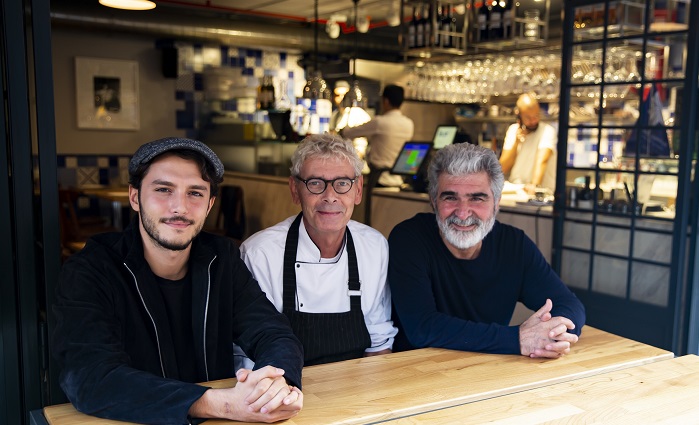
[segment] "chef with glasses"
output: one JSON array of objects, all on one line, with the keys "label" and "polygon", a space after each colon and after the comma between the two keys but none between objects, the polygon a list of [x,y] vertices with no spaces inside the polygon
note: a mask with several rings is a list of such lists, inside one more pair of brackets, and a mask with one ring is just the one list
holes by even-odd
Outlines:
[{"label": "chef with glasses", "polygon": [[[286,315],[294,332],[303,343],[305,366],[389,353],[397,330],[391,320],[391,298],[387,282],[388,248],[386,239],[377,230],[351,219],[354,208],[362,200],[363,178],[361,174],[363,163],[350,141],[336,135],[325,134],[309,136],[301,142],[293,155],[289,185],[293,202],[301,206],[301,213],[251,236],[241,246],[242,257],[262,289],[278,310]],[[251,367],[256,353],[245,353],[236,346],[236,367]]]}]

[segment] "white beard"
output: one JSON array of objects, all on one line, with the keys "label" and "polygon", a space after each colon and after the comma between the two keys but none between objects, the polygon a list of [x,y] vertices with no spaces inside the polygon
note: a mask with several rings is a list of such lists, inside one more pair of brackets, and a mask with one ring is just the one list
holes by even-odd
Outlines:
[{"label": "white beard", "polygon": [[[495,213],[487,219],[483,221],[474,216],[472,216],[464,220],[460,220],[456,216],[452,215],[443,220],[437,215],[437,220],[440,231],[446,240],[452,245],[458,249],[463,250],[470,248],[481,242],[492,229],[495,221]],[[476,228],[470,231],[455,230],[451,225],[467,226],[476,225]]]}]

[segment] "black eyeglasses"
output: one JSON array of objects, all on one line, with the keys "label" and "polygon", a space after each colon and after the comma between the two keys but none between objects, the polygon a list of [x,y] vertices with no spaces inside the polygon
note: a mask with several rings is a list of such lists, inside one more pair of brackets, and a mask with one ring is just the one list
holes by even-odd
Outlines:
[{"label": "black eyeglasses", "polygon": [[350,191],[356,178],[353,179],[346,177],[337,178],[332,180],[326,180],[319,178],[313,178],[305,180],[295,175],[296,179],[304,183],[311,194],[322,194],[326,189],[328,184],[331,184],[336,193],[340,194],[344,194]]}]

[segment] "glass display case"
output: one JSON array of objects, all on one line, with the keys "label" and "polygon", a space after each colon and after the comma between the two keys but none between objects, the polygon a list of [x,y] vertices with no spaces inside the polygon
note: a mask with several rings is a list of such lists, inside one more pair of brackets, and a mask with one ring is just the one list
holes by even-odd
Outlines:
[{"label": "glass display case", "polygon": [[688,242],[696,237],[686,234],[690,211],[688,192],[693,183],[696,107],[697,74],[695,63],[697,32],[690,29],[689,22],[697,22],[697,12],[688,0],[609,0],[565,2],[560,109],[569,113],[560,115],[554,239],[554,266],[564,280],[586,304],[591,325],[678,352],[684,337],[666,330],[681,328],[679,312],[683,301]]}]

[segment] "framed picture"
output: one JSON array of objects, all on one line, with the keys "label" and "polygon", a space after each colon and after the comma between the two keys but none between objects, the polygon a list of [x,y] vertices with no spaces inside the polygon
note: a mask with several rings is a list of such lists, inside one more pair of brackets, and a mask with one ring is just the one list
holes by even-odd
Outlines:
[{"label": "framed picture", "polygon": [[76,69],[76,88],[77,120],[78,128],[85,129],[135,130],[140,128],[139,94],[138,75],[138,63],[133,61],[76,57],[75,61]]}]

